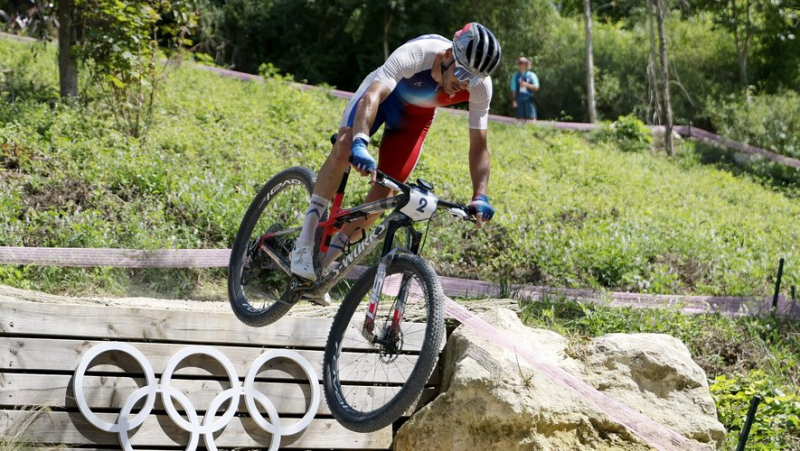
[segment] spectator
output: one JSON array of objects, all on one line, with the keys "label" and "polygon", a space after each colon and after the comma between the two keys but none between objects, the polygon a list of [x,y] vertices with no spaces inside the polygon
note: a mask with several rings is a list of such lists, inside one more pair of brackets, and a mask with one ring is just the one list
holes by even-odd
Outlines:
[{"label": "spectator", "polygon": [[536,74],[530,71],[531,65],[530,60],[525,57],[521,57],[517,59],[518,72],[514,73],[511,78],[510,88],[512,97],[512,104],[516,111],[516,116],[519,121],[524,122],[528,120],[536,120],[537,116],[535,106],[533,102],[533,93],[539,90],[539,82]]}]

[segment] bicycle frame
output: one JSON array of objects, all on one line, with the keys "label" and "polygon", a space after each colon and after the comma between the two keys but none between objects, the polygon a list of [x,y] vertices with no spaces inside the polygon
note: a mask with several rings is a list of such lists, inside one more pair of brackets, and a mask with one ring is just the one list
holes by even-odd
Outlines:
[{"label": "bicycle frame", "polygon": [[[298,278],[292,275],[290,265],[265,243],[267,239],[301,231],[301,226],[266,234],[258,241],[258,245],[285,273],[291,277],[290,290],[303,292],[313,296],[328,292],[337,284],[382,241],[384,243],[369,303],[362,333],[367,340],[372,343],[378,342],[388,348],[392,347],[392,338],[380,337],[374,334],[374,321],[387,269],[398,252],[418,253],[422,234],[413,227],[414,220],[401,210],[413,199],[419,200],[421,208],[410,207],[421,212],[431,203],[432,210],[428,210],[427,220],[431,218],[437,208],[447,208],[452,213],[465,219],[471,218],[467,208],[462,205],[439,200],[427,190],[421,190],[417,187],[408,185],[379,172],[377,183],[401,194],[346,209],[341,208],[349,173],[349,168],[344,174],[333,200],[328,219],[319,223],[317,229],[324,229],[319,252],[327,252],[332,237],[346,224],[386,210],[395,209],[388,217],[358,242],[336,267],[324,273],[318,281],[308,284],[301,284]],[[408,292],[408,276],[404,275],[397,298],[391,326],[383,332],[390,334],[398,332],[403,316],[405,303]],[[395,234],[399,229],[406,229],[410,236],[408,249],[393,246]]]}]

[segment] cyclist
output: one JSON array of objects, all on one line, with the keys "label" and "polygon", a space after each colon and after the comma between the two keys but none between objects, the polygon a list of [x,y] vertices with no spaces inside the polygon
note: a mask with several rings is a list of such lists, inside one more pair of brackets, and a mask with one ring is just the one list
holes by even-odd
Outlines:
[{"label": "cyclist", "polygon": [[[473,21],[455,33],[453,41],[434,34],[421,36],[406,43],[393,52],[385,63],[366,77],[346,107],[341,122],[337,141],[319,172],[301,233],[296,242],[291,257],[291,269],[294,274],[309,281],[317,280],[314,264],[314,240],[315,230],[349,164],[348,160],[352,155],[352,166],[363,176],[369,175],[374,183],[377,169],[401,181],[407,180],[419,158],[425,137],[434,118],[436,107],[469,102],[469,135],[470,139],[469,162],[474,195],[470,204],[476,212],[477,224],[491,220],[494,212],[487,195],[490,161],[487,139],[488,112],[492,94],[491,72],[500,64],[501,46],[489,29]],[[323,266],[331,266],[351,240],[360,239],[361,233],[377,219],[377,214],[360,221],[348,224],[332,238]],[[370,137],[385,123],[385,130],[378,150],[379,158],[378,164],[367,150]],[[365,202],[374,201],[391,195],[389,189],[373,183]]]}]

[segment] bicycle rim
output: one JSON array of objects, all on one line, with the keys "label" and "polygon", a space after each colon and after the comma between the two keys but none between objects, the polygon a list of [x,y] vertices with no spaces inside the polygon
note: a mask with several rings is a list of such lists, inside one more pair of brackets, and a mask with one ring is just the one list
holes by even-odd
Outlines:
[{"label": "bicycle rim", "polygon": [[[262,243],[277,254],[287,265],[290,261],[290,253],[304,220],[314,182],[314,174],[306,168],[290,168],[273,177],[260,191],[251,204],[241,224],[232,251],[229,272],[229,296],[234,311],[241,320],[250,325],[261,326],[272,323],[286,313],[297,300],[295,295],[288,289],[290,278],[262,248]],[[298,228],[296,232],[261,240],[263,235]]]},{"label": "bicycle rim", "polygon": [[443,309],[443,294],[433,271],[420,257],[400,254],[388,269],[375,318],[375,333],[384,339],[389,337],[397,299],[406,292],[406,304],[400,330],[389,342],[394,344],[371,344],[361,334],[376,272],[374,267],[359,280],[345,299],[334,321],[326,348],[323,376],[326,398],[333,414],[341,424],[352,430],[363,432],[373,431],[389,425],[411,409],[427,384],[434,369],[441,345],[444,330]]}]

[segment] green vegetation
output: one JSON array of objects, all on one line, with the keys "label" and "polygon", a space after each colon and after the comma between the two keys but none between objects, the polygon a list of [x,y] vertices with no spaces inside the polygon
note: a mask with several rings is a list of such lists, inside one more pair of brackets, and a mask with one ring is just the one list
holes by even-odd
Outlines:
[{"label": "green vegetation", "polygon": [[755,145],[800,160],[800,96],[797,92],[790,90],[784,90],[774,95],[748,95],[744,101],[738,101],[731,95],[726,102],[713,102],[709,108],[709,113],[716,123],[722,124],[719,131],[723,135],[730,138]]},{"label": "green vegetation", "polygon": [[609,307],[557,299],[547,299],[542,302],[530,303],[523,308],[522,318],[527,325],[556,331],[570,337],[574,346],[578,348],[590,338],[609,333],[664,333],[677,337],[687,345],[694,359],[704,370],[709,378],[709,385],[716,402],[720,421],[725,425],[728,434],[724,449],[735,450],[752,396],[759,394],[764,400],[760,405],[748,441],[747,450],[800,449],[800,333],[797,322],[786,322],[773,317],[729,319],[718,315],[687,315],[673,309],[638,309]]},{"label": "green vegetation", "polygon": [[[302,92],[272,78],[261,84],[227,79],[185,66],[177,69],[165,83],[155,105],[153,127],[145,142],[119,132],[107,105],[91,102],[73,107],[57,102],[55,59],[49,48],[32,60],[29,45],[0,41],[0,63],[3,67],[3,99],[0,103],[0,224],[0,245],[148,248],[229,248],[242,216],[257,187],[279,170],[294,164],[318,168],[329,150],[328,136],[334,131],[345,102],[320,91]],[[651,152],[620,152],[613,139],[591,143],[588,135],[493,123],[489,134],[494,163],[490,195],[499,215],[483,232],[445,217],[435,220],[424,252],[442,274],[569,287],[589,287],[646,292],[748,295],[770,292],[778,256],[788,259],[784,285],[797,284],[800,258],[800,209],[796,189],[765,187],[749,177],[702,165],[691,144],[684,144],[679,156],[670,159]],[[140,271],[22,267],[0,267],[0,283],[63,292],[106,290],[116,292],[143,285],[165,294],[187,294],[204,283],[222,280],[225,271]],[[416,175],[432,181],[443,198],[466,201],[470,195],[466,124],[462,117],[441,113],[430,133]],[[368,185],[357,177],[350,184],[348,202],[359,202]]]},{"label": "green vegetation", "polygon": [[[423,34],[436,33],[449,37],[467,22],[478,21],[491,28],[503,45],[505,62],[493,76],[495,96],[492,107],[497,114],[512,114],[508,86],[509,77],[516,69],[513,60],[522,54],[530,57],[543,88],[535,95],[540,118],[559,118],[583,122],[587,121],[584,49],[583,1],[577,0],[506,0],[497,2],[437,0],[366,2],[362,0],[332,0],[324,2],[299,2],[291,0],[199,0],[200,22],[197,32],[195,50],[211,56],[216,63],[255,73],[260,64],[269,62],[314,84],[325,83],[354,91],[365,75],[384,62],[387,54],[408,40]],[[735,125],[727,117],[709,113],[708,104],[722,101],[734,108],[751,95],[770,96],[800,89],[800,42],[796,6],[781,0],[692,0],[666,3],[666,34],[670,62],[669,77],[675,122],[719,130]],[[650,41],[647,29],[646,1],[590,1],[594,19],[594,58],[598,113],[605,121],[632,114],[648,123],[656,122],[653,94],[647,75]],[[796,124],[800,115],[796,110],[784,109],[782,114],[791,113]]]}]

